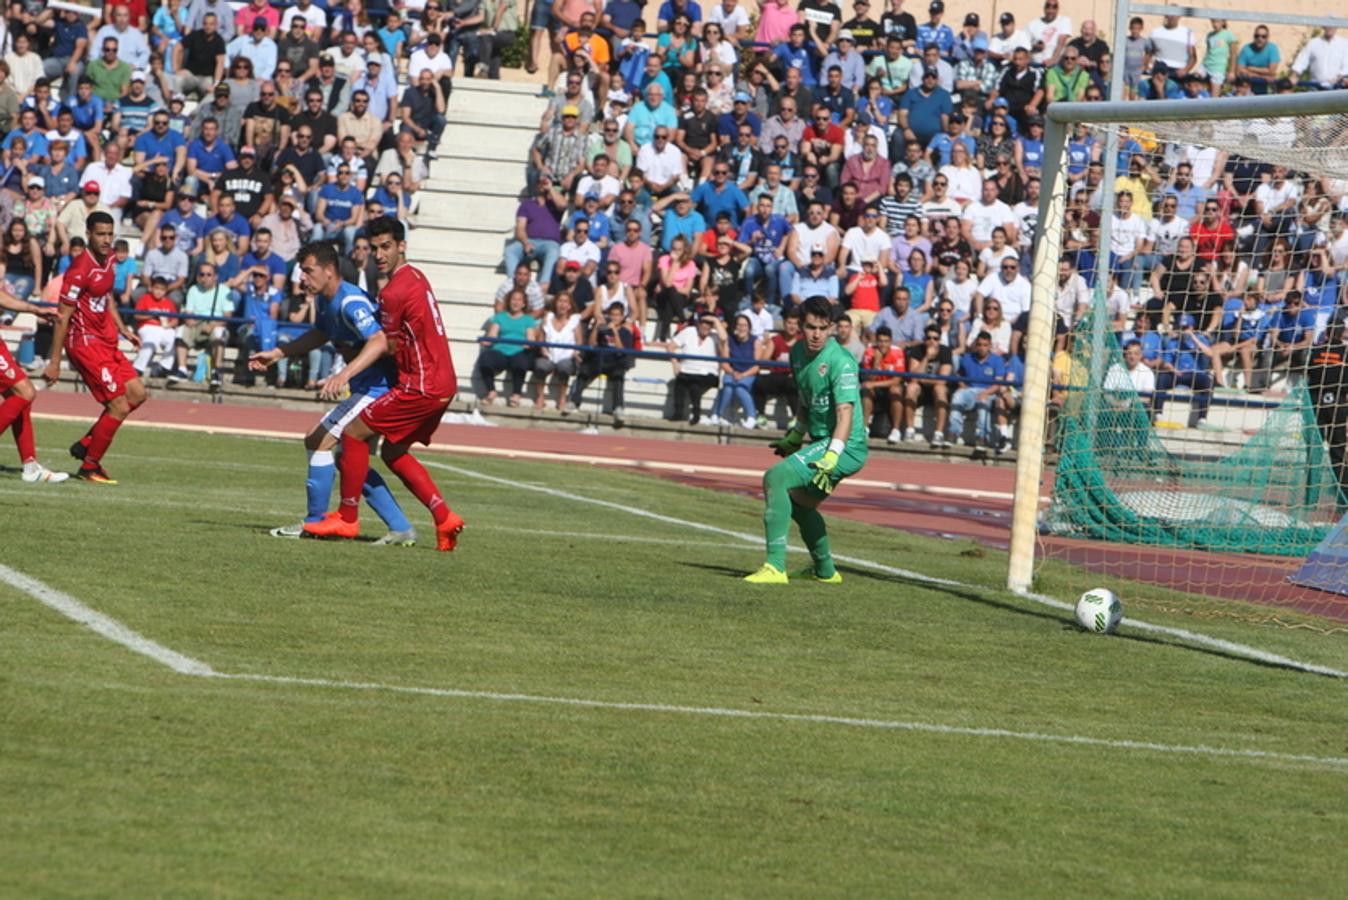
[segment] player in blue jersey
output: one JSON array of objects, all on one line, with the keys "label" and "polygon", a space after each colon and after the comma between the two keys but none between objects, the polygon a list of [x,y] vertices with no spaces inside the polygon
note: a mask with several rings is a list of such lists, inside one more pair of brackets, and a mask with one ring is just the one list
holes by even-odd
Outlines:
[{"label": "player in blue jersey", "polygon": [[[356,357],[368,337],[380,331],[378,308],[360,288],[340,278],[337,253],[330,243],[315,242],[302,247],[296,259],[303,273],[303,288],[316,298],[319,308],[315,327],[291,342],[251,355],[249,368],[261,372],[283,357],[300,357],[330,341],[347,361]],[[393,360],[387,357],[363,370],[349,382],[350,396],[326,414],[304,440],[308,454],[307,511],[304,522],[271,529],[272,536],[297,539],[305,535],[304,523],[321,521],[327,513],[336,475],[334,448],[338,446],[345,428],[398,380]],[[379,473],[370,468],[364,484],[363,496],[389,528],[389,533],[374,543],[385,545],[412,546],[416,541],[416,532]]]}]

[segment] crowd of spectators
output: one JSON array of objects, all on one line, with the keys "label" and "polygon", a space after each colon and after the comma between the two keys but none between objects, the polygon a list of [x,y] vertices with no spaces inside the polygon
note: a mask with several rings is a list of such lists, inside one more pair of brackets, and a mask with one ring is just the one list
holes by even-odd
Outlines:
[{"label": "crowd of spectators", "polygon": [[[187,379],[190,352],[199,349],[197,371],[220,385],[226,343],[254,349],[289,339],[314,321],[315,307],[293,270],[294,254],[305,240],[330,240],[342,247],[348,277],[372,291],[378,286],[362,225],[388,215],[410,224],[441,133],[458,42],[457,21],[432,1],[398,10],[357,0],[227,3],[222,0],[169,0],[151,9],[143,0],[119,0],[82,12],[30,3],[11,4],[0,37],[1,224],[5,242],[0,267],[7,288],[21,297],[54,299],[71,259],[84,251],[84,219],[95,210],[108,212],[118,224],[116,295],[143,339],[134,365],[146,376]],[[320,350],[279,378],[311,387],[326,375],[334,356]],[[49,353],[50,328],[37,333],[38,357]],[[238,369],[236,379],[251,385],[251,374]],[[476,42],[464,54],[479,59]]]},{"label": "crowd of spectators", "polygon": [[[807,297],[824,296],[836,306],[841,339],[869,369],[864,392],[873,434],[897,442],[919,439],[917,409],[934,444],[964,439],[999,450],[1011,439],[1030,298],[1030,250],[1037,235],[1045,108],[1054,102],[1109,100],[1116,52],[1091,20],[1076,26],[1048,0],[1041,16],[1021,25],[1009,11],[985,22],[978,8],[947,18],[943,0],[930,2],[923,22],[896,0],[886,10],[855,0],[850,20],[829,0],[763,0],[757,5],[669,0],[655,9],[630,0],[559,0],[537,5],[530,21],[535,55],[550,40],[555,61],[543,93],[550,100],[531,151],[527,186],[505,254],[507,274],[492,329],[581,347],[540,352],[516,344],[517,361],[485,353],[478,376],[510,372],[509,402],[524,402],[526,377],[536,365],[534,403],[545,404],[544,379],[592,378],[608,354],[587,349],[596,342],[722,356],[723,362],[678,361],[668,413],[679,421],[764,424],[767,402],[792,403],[793,390],[772,367],[796,338],[791,311]],[[1100,270],[1114,331],[1142,348],[1142,362],[1164,387],[1264,389],[1279,367],[1296,366],[1337,305],[1348,251],[1348,186],[1228,154],[1211,145],[1170,144],[1136,128],[1121,141],[1109,261],[1096,259],[1103,200],[1103,137],[1082,126],[1068,146],[1070,194],[1057,302],[1060,350],[1090,304]],[[1149,31],[1134,19],[1119,56],[1125,101],[1348,87],[1348,42],[1328,27],[1307,40],[1288,66],[1263,25],[1238,38],[1220,18],[1201,34],[1173,15]],[[562,406],[579,400],[576,380],[556,400]],[[701,414],[699,397],[718,388],[709,416]],[[1200,398],[1190,424],[1202,424],[1207,406]],[[621,387],[604,408],[621,410]]]}]

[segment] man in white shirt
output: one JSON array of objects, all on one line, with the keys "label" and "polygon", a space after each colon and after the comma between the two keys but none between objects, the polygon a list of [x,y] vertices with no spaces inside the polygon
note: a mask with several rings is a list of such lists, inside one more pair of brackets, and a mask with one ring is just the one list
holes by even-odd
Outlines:
[{"label": "man in white shirt", "polygon": [[1002,31],[989,38],[989,58],[999,65],[1008,62],[1016,49],[1022,48],[1028,51],[1031,47],[1032,41],[1029,35],[1023,30],[1016,29],[1014,15],[1008,11],[1002,13],[999,19]]},{"label": "man in white shirt", "polygon": [[1168,15],[1163,18],[1163,25],[1155,28],[1149,36],[1154,46],[1154,60],[1165,63],[1176,76],[1183,76],[1189,74],[1198,62],[1195,37],[1193,31],[1180,23],[1180,16]]},{"label": "man in white shirt", "polygon": [[1031,282],[1018,272],[1019,265],[1015,260],[1008,258],[1003,260],[997,271],[988,274],[979,284],[974,296],[974,305],[980,316],[986,299],[996,299],[1001,305],[1005,321],[1014,322],[1024,312],[1029,310],[1031,299]]},{"label": "man in white shirt", "polygon": [[991,243],[993,230],[998,227],[1005,229],[1009,246],[1018,246],[1018,233],[1015,217],[1010,207],[998,198],[998,182],[994,179],[986,179],[983,183],[980,199],[968,205],[962,215],[962,233],[975,251],[981,251]]},{"label": "man in white shirt", "polygon": [[875,259],[880,269],[888,269],[891,246],[891,240],[884,230],[879,227],[880,211],[876,205],[868,205],[863,212],[858,226],[848,229],[843,238],[839,260],[849,273],[861,272],[863,259]]},{"label": "man in white shirt", "polygon": [[1276,238],[1291,231],[1296,222],[1298,205],[1302,192],[1300,184],[1287,178],[1287,167],[1274,165],[1269,181],[1259,184],[1254,193],[1254,204],[1259,217],[1255,250],[1256,258],[1263,258]]},{"label": "man in white shirt", "polygon": [[123,153],[120,145],[115,139],[104,145],[104,157],[101,161],[89,163],[80,177],[84,184],[94,183],[99,186],[99,202],[110,210],[115,220],[119,223],[124,210],[133,195],[132,178],[132,169],[121,164]]},{"label": "man in white shirt", "polygon": [[804,221],[797,223],[787,238],[786,251],[786,258],[800,269],[810,265],[812,248],[818,245],[824,247],[825,264],[834,264],[840,251],[840,237],[835,227],[825,219],[825,205],[817,199],[810,202],[807,208]]},{"label": "man in white shirt", "polygon": [[558,254],[558,265],[564,268],[568,265],[575,264],[580,268],[582,276],[590,280],[591,286],[595,284],[594,274],[601,260],[602,252],[596,243],[589,238],[589,220],[579,219],[571,230],[570,239],[561,245]]},{"label": "man in white shirt", "polygon": [[282,34],[288,34],[290,29],[290,22],[297,17],[306,20],[306,32],[312,37],[317,37],[327,25],[328,20],[326,12],[310,0],[299,0],[298,4],[290,7],[283,13],[280,25]]},{"label": "man in white shirt", "polygon": [[1145,239],[1137,258],[1137,267],[1143,272],[1148,272],[1155,268],[1162,258],[1173,255],[1180,239],[1189,234],[1190,222],[1177,214],[1178,198],[1173,195],[1166,195],[1160,203],[1160,215],[1152,219],[1148,226]]},{"label": "man in white shirt", "polygon": [[723,0],[719,5],[712,6],[705,16],[706,22],[720,25],[723,31],[724,39],[734,45],[742,38],[752,37],[749,30],[751,22],[748,14],[739,4],[736,0]]},{"label": "man in white shirt", "polygon": [[1012,211],[1018,235],[1016,245],[1024,261],[1032,260],[1031,247],[1038,225],[1040,192],[1041,186],[1039,177],[1031,177],[1026,183],[1026,191],[1025,198],[1013,207]]},{"label": "man in white shirt", "polygon": [[1058,14],[1060,0],[1045,0],[1043,17],[1031,21],[1028,30],[1031,41],[1031,54],[1033,63],[1046,67],[1056,65],[1066,45],[1073,35],[1073,26],[1070,18]]},{"label": "man in white shirt", "polygon": [[[1155,392],[1155,372],[1142,361],[1142,345],[1139,340],[1131,339],[1123,347],[1123,365],[1117,363],[1111,366],[1105,377],[1104,386],[1107,391],[1124,392],[1132,391],[1149,394]],[[1126,400],[1131,403],[1132,399],[1130,395]]]},{"label": "man in white shirt", "polygon": [[1297,55],[1292,65],[1292,73],[1299,78],[1309,73],[1309,80],[1322,88],[1348,87],[1348,40],[1337,35],[1337,28],[1325,27],[1321,35],[1310,38]]},{"label": "man in white shirt", "polygon": [[1076,272],[1070,259],[1059,260],[1056,300],[1056,310],[1063,325],[1070,330],[1090,309],[1091,297],[1090,290],[1081,275]]},{"label": "man in white shirt", "polygon": [[610,160],[606,154],[600,153],[591,161],[590,171],[578,180],[575,195],[576,206],[580,206],[586,194],[594,193],[598,195],[600,209],[607,215],[611,214],[612,208],[621,189],[620,181],[611,174]]},{"label": "man in white shirt", "polygon": [[131,27],[129,6],[115,6],[113,10],[112,22],[102,26],[88,45],[91,53],[95,52],[92,48],[103,47],[105,39],[111,38],[117,41],[118,59],[127,63],[134,70],[149,69],[150,51],[143,32],[136,28]]},{"label": "man in white shirt", "polygon": [[671,128],[663,125],[655,127],[653,140],[641,147],[637,155],[636,166],[643,174],[648,187],[653,196],[660,196],[676,189],[680,180],[686,173],[687,169],[684,154],[670,139]]},{"label": "man in white shirt", "polygon": [[715,360],[718,350],[718,328],[723,329],[715,315],[705,314],[699,318],[695,326],[684,326],[665,347],[670,352],[689,356],[672,362],[676,372],[673,389],[673,410],[669,421],[685,421],[695,425],[700,421],[702,395],[718,386],[719,365]]},{"label": "man in white shirt", "polygon": [[1125,192],[1116,195],[1116,211],[1111,220],[1111,237],[1110,241],[1111,267],[1118,275],[1119,285],[1126,290],[1132,291],[1140,274],[1136,265],[1136,257],[1146,237],[1147,222],[1132,212],[1133,199],[1131,194]]}]

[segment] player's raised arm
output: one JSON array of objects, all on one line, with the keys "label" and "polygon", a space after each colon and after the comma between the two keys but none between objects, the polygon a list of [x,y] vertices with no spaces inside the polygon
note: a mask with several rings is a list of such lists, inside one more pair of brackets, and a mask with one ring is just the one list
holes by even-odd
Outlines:
[{"label": "player's raised arm", "polygon": [[250,354],[249,367],[252,372],[265,372],[271,365],[283,358],[301,356],[319,348],[329,341],[328,333],[322,329],[313,327],[296,339],[271,349]]}]

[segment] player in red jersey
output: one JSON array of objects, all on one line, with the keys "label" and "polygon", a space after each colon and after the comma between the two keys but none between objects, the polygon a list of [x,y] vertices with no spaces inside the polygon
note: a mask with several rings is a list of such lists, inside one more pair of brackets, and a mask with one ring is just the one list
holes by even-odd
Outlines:
[{"label": "player in red jersey", "polygon": [[449,508],[424,466],[409,453],[412,442],[429,443],[457,389],[457,380],[445,332],[431,286],[423,273],[405,262],[406,246],[403,224],[392,218],[380,216],[365,229],[380,273],[388,278],[379,295],[381,330],[368,338],[359,355],[321,385],[322,396],[335,399],[349,380],[384,355],[393,354],[400,375],[396,386],[365,409],[344,431],[339,465],[341,502],[339,511],[319,521],[306,523],[304,529],[315,536],[353,538],[359,535],[358,513],[362,489],[370,463],[370,437],[383,435],[381,455],[389,469],[401,479],[410,492],[430,510],[436,524],[438,550],[453,551],[465,522]]},{"label": "player in red jersey", "polygon": [[71,363],[95,399],[103,405],[105,411],[82,439],[71,446],[70,454],[83,462],[76,476],[95,483],[115,484],[100,463],[124,419],[147,399],[145,386],[131,363],[118,349],[118,337],[124,337],[139,348],[139,336],[121,320],[114,293],[115,259],[111,252],[115,231],[113,219],[107,212],[91,212],[86,221],[87,251],[76,258],[64,275],[50,361],[43,375],[50,386],[59,380],[62,348],[67,352]]},{"label": "player in red jersey", "polygon": [[[53,472],[42,466],[37,460],[33,427],[31,421],[31,406],[36,396],[36,388],[11,354],[6,344],[0,340],[0,433],[12,428],[22,467],[22,480],[31,483],[57,483],[67,480],[69,474]],[[55,313],[17,298],[0,288],[0,308],[21,313],[30,313],[50,322],[55,319]]]}]

